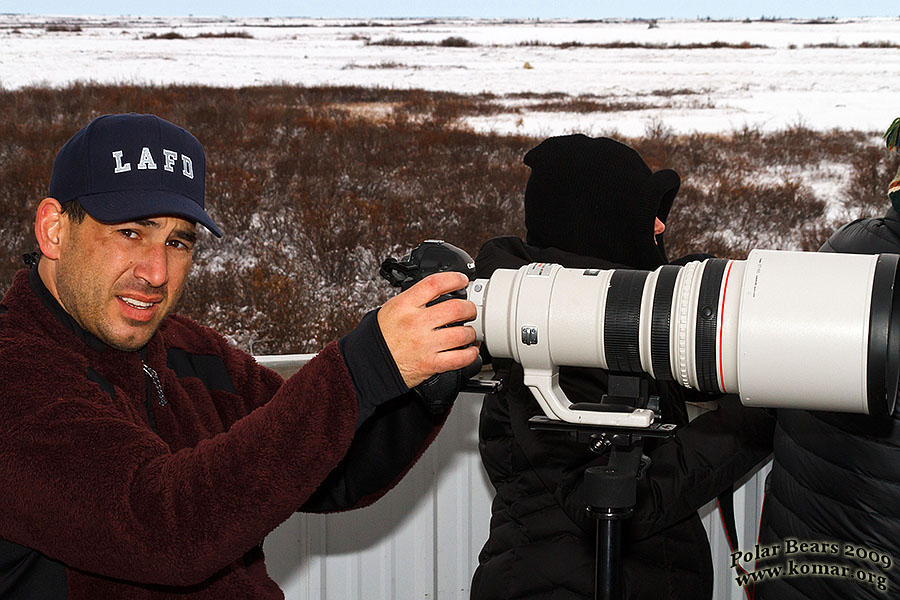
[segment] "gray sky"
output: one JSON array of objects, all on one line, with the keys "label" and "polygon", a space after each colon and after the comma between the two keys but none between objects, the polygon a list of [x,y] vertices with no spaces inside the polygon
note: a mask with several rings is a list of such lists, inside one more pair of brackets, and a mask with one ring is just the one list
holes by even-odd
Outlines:
[{"label": "gray sky", "polygon": [[202,0],[191,2],[180,0],[153,0],[138,2],[113,0],[0,0],[0,12],[38,14],[83,15],[212,16],[294,16],[368,18],[375,17],[445,17],[450,16],[500,18],[706,18],[753,18],[768,17],[791,18],[878,16],[900,17],[900,6],[896,0],[860,0],[853,2],[842,0],[762,0],[740,2],[723,2],[719,0],[644,0],[640,2],[623,2],[619,0],[488,0],[374,0],[367,2],[356,0],[301,1],[281,0],[254,2],[231,0]]}]

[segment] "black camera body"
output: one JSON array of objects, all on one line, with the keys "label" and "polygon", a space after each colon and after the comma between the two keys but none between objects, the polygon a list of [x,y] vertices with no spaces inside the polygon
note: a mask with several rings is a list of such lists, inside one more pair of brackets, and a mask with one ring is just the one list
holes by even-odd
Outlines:
[{"label": "black camera body", "polygon": [[[388,258],[381,264],[380,275],[392,285],[404,291],[422,279],[435,273],[456,271],[465,274],[471,282],[475,277],[475,263],[469,254],[457,247],[439,240],[426,240],[400,260]],[[413,389],[432,414],[442,414],[448,410],[460,391],[466,387],[468,380],[481,370],[482,362],[481,357],[464,369],[434,375]],[[454,298],[467,299],[466,289],[461,289],[440,296],[428,303],[428,306]],[[447,326],[461,326],[463,323],[454,323]]]},{"label": "black camera body", "polygon": [[[426,240],[399,261],[393,258],[386,259],[381,266],[380,275],[388,281],[395,287],[399,287],[404,291],[420,280],[429,275],[441,272],[457,271],[466,275],[470,281],[475,280],[475,264],[470,255],[460,248],[439,240]],[[465,290],[458,290],[437,299],[433,302],[443,301],[451,297],[466,298]]]}]

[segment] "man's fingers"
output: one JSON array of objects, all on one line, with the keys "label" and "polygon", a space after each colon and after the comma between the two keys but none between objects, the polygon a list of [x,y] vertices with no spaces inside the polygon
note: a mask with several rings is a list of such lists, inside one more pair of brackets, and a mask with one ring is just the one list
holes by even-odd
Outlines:
[{"label": "man's fingers", "polygon": [[406,292],[415,303],[422,306],[444,294],[464,288],[468,285],[469,281],[464,274],[456,272],[444,272],[432,274],[426,277],[409,288]]},{"label": "man's fingers", "polygon": [[424,318],[431,324],[433,328],[437,328],[454,323],[470,321],[474,320],[477,315],[477,308],[471,301],[459,299],[449,299],[426,308]]},{"label": "man's fingers", "polygon": [[475,305],[467,300],[451,298],[427,307],[428,303],[444,294],[463,288],[468,284],[468,278],[463,274],[455,272],[445,272],[429,276],[386,302],[378,313],[378,323],[387,346],[407,386],[411,388],[436,373],[462,368],[472,363],[477,357],[478,349],[474,347],[456,350],[475,341],[474,328],[467,326],[444,327],[451,324],[474,320],[477,314]]},{"label": "man's fingers", "polygon": [[436,373],[455,370],[463,368],[471,364],[478,356],[479,352],[478,348],[473,346],[462,348],[438,353],[434,358],[433,366]]},{"label": "man's fingers", "polygon": [[476,337],[474,329],[469,326],[455,326],[441,329],[434,334],[434,342],[436,346],[436,351],[440,352],[465,346],[475,342]]}]

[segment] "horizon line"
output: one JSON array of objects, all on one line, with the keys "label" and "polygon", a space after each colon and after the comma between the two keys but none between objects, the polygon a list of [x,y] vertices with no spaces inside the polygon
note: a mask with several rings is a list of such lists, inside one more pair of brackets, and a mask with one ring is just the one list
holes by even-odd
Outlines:
[{"label": "horizon line", "polygon": [[449,20],[558,21],[593,22],[616,21],[716,21],[769,22],[802,20],[817,23],[827,24],[842,20],[879,18],[896,19],[900,20],[900,15],[875,14],[847,16],[826,15],[812,16],[774,16],[762,15],[758,17],[740,16],[728,17],[698,16],[693,17],[673,16],[651,16],[629,17],[617,16],[595,17],[562,16],[556,17],[498,16],[427,15],[413,16],[321,16],[299,15],[248,15],[208,14],[132,14],[110,13],[40,13],[7,11],[0,14],[9,16],[56,17],[76,17],[145,18],[154,18],[277,19],[338,20],[368,19],[373,20]]}]

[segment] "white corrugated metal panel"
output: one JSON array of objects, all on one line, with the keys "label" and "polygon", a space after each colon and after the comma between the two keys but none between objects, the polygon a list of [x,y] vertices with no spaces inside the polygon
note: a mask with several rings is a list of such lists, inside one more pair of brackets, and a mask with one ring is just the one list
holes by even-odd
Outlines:
[{"label": "white corrugated metal panel", "polygon": [[[714,592],[712,597],[716,600],[746,600],[746,596],[742,588],[735,583],[735,571],[731,568],[731,549],[724,531],[720,514],[714,500],[698,511],[709,536],[714,570]],[[736,489],[733,497],[736,527],[738,538],[736,550],[752,550],[758,539],[760,514],[763,500],[765,478],[771,469],[771,461],[767,461]]]},{"label": "white corrugated metal panel", "polygon": [[[469,598],[469,585],[482,544],[487,539],[493,490],[482,468],[478,448],[477,432],[481,395],[462,394],[438,438],[396,488],[370,507],[344,513],[325,515],[296,514],[266,538],[265,547],[268,568],[272,577],[281,585],[288,600],[461,600]],[[701,510],[704,525],[709,532],[715,572],[714,595],[715,600],[740,600],[745,597],[730,568],[730,551],[714,501]],[[768,466],[748,479],[735,493],[734,499],[740,549],[752,548],[756,541],[764,478]],[[259,357],[261,364],[277,364],[279,372],[288,373],[298,365],[272,357]]]},{"label": "white corrugated metal panel", "polygon": [[481,396],[465,394],[459,398],[450,418],[438,438],[395,489],[373,505],[359,510],[329,515],[295,515],[270,535],[265,543],[268,568],[273,578],[281,584],[288,600],[467,599],[469,594],[469,583],[489,527],[491,492],[480,462],[477,445],[477,425]]}]

